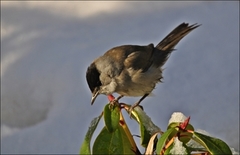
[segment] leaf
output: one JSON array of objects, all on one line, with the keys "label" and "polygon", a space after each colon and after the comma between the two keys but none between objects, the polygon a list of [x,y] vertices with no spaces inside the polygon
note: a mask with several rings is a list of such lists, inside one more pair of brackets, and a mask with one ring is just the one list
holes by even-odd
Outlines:
[{"label": "leaf", "polygon": [[120,123],[119,123],[125,133],[127,137],[129,142],[130,142],[132,150],[137,154],[141,154],[137,147],[132,135],[127,125],[121,112],[120,113]]},{"label": "leaf", "polygon": [[140,125],[141,139],[141,145],[146,148],[149,142],[149,141],[153,134],[155,134],[157,132],[162,134],[163,133],[159,127],[158,127],[152,122],[150,117],[139,107],[135,107],[133,111],[132,110],[132,115],[134,116],[133,118],[137,120],[137,121]]},{"label": "leaf", "polygon": [[110,133],[106,127],[105,126],[97,137],[94,143],[93,148],[93,154],[134,154],[130,141],[129,142],[128,138],[120,125],[119,124],[115,131]]},{"label": "leaf", "polygon": [[153,154],[153,150],[154,144],[155,139],[159,133],[158,132],[154,134],[150,139],[145,153],[146,155],[151,154]]},{"label": "leaf", "polygon": [[197,141],[199,143],[205,147],[212,155],[219,154],[232,154],[232,153],[229,147],[226,143],[221,140],[217,138],[215,138],[205,135],[202,134],[197,132],[193,132],[193,140]]},{"label": "leaf", "polygon": [[190,115],[185,121],[180,123],[179,127],[181,130],[185,130],[187,126],[188,125],[190,120]]},{"label": "leaf", "polygon": [[91,153],[90,149],[91,151],[90,145],[91,139],[94,132],[102,116],[102,113],[101,115],[95,118],[91,121],[90,125],[86,134],[83,142],[80,149],[80,154],[91,154]]},{"label": "leaf", "polygon": [[192,136],[192,132],[194,131],[194,127],[190,124],[189,123],[190,117],[189,117],[183,122],[173,122],[168,125],[168,129],[172,128],[176,128],[177,129],[175,133],[174,131],[169,137],[169,139],[170,139],[175,136],[177,135],[180,141],[184,143],[187,143],[189,140],[190,142],[190,140]]},{"label": "leaf", "polygon": [[179,126],[180,122],[173,122],[169,124],[167,129],[174,128]]},{"label": "leaf", "polygon": [[157,154],[161,154],[160,153],[164,147],[166,142],[167,141],[169,136],[174,132],[176,132],[176,129],[175,128],[171,128],[169,129],[161,135],[161,136],[158,140],[157,146],[156,150]]},{"label": "leaf", "polygon": [[120,113],[120,108],[118,106],[114,105],[111,108],[109,104],[107,104],[104,109],[104,118],[105,124],[107,128],[108,131],[110,132],[114,132],[118,126],[119,125]]},{"label": "leaf", "polygon": [[177,131],[179,132],[178,136],[179,140],[185,144],[191,140],[192,139],[193,131],[194,133],[194,128],[191,124],[187,124],[187,126],[185,126],[185,130],[181,130]]},{"label": "leaf", "polygon": [[170,128],[175,128],[175,130],[169,135],[168,139],[173,139],[171,138],[176,137],[179,130],[178,126],[179,126],[180,123],[178,122],[173,122],[169,124],[167,130],[172,129]]}]

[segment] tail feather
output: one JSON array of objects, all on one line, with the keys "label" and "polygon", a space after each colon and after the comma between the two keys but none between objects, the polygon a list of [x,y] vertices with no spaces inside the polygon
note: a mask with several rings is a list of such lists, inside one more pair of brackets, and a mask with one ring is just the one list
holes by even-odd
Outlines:
[{"label": "tail feather", "polygon": [[154,53],[153,57],[153,61],[152,61],[154,65],[158,67],[162,67],[168,59],[171,53],[174,49],[174,48],[179,41],[190,32],[194,29],[201,25],[195,24],[189,26],[188,23],[182,23],[171,32],[155,47],[156,51]]},{"label": "tail feather", "polygon": [[156,47],[158,50],[165,51],[169,51],[169,52],[173,50],[174,50],[174,48],[181,39],[194,29],[200,26],[196,23],[192,25],[189,26],[188,23],[182,23],[166,36]]}]

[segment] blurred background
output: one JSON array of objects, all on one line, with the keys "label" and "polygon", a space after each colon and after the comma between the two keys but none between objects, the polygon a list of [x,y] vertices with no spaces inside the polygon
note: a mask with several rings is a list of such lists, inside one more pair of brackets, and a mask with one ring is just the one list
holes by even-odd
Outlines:
[{"label": "blurred background", "polygon": [[[91,93],[87,85],[85,77],[86,70],[92,61],[114,46],[129,44],[146,45],[150,43],[158,44],[170,31],[183,22],[192,24],[196,23],[203,24],[188,35],[176,46],[176,50],[170,57],[165,66],[163,83],[159,84],[153,92],[154,96],[146,98],[141,104],[146,112],[152,119],[155,124],[165,131],[172,112],[181,112],[191,117],[190,123],[197,129],[205,130],[213,136],[222,139],[237,151],[239,146],[239,1],[197,2],[125,2],[80,2],[76,1],[66,2],[53,2],[49,1],[43,2],[21,2],[1,1],[1,153],[59,153],[73,154],[78,153],[88,127],[92,119],[100,114],[108,100],[104,95],[100,95],[92,106],[90,105]],[[126,115],[127,121],[133,134],[139,134],[139,126]],[[120,100],[131,105],[140,98],[126,97]],[[102,120],[95,133],[100,131],[103,124]]]}]

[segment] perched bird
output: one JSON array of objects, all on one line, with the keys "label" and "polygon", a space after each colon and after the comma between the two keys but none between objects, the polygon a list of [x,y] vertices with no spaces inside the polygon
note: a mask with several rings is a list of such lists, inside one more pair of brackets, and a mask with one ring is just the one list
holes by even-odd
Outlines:
[{"label": "perched bird", "polygon": [[152,91],[157,83],[161,81],[163,77],[161,72],[163,71],[162,67],[165,63],[176,45],[180,40],[190,32],[199,26],[198,24],[188,25],[188,23],[183,23],[178,26],[163,39],[155,48],[152,43],[146,46],[132,45],[124,45],[112,48],[113,49],[108,50],[105,54],[94,60],[88,68],[86,73],[86,77],[88,85],[92,93],[92,97],[91,104],[93,104],[96,98],[100,94],[111,95],[115,93],[121,94],[117,99],[117,100],[124,96],[132,96],[134,97],[141,96],[139,101],[132,105],[131,110],[135,107],[139,105],[141,101],[147,97]]}]

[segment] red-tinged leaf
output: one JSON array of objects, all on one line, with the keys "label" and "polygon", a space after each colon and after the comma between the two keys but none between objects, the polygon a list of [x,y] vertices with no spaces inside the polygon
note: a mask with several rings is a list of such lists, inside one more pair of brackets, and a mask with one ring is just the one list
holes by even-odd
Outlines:
[{"label": "red-tinged leaf", "polygon": [[185,129],[186,130],[179,130],[178,133],[179,131],[178,135],[178,139],[185,144],[191,140],[194,130],[194,127],[190,124],[188,124]]},{"label": "red-tinged leaf", "polygon": [[188,125],[190,120],[190,115],[184,122],[180,123],[179,127],[181,130],[185,130],[187,126]]}]

